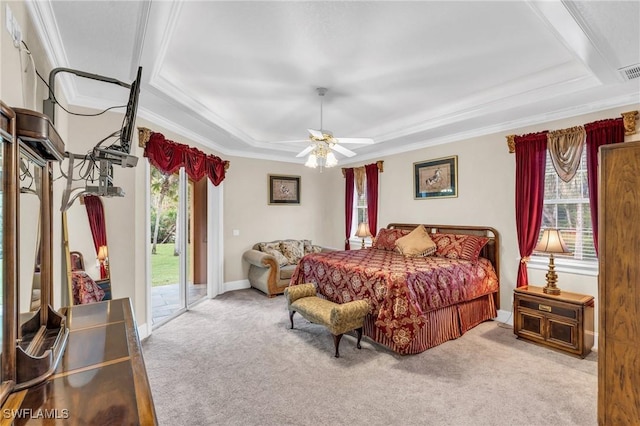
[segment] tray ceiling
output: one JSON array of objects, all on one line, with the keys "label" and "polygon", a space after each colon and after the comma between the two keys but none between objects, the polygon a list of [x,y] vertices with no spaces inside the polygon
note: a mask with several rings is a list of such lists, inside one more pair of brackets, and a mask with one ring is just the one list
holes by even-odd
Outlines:
[{"label": "tray ceiling", "polygon": [[[640,1],[578,2],[443,2],[430,1],[398,2],[361,1],[303,2],[259,1],[113,2],[42,1],[28,2],[53,66],[74,68],[131,82],[139,64],[144,68],[138,115],[224,154],[302,162],[294,156],[305,144],[274,142],[306,139],[307,129],[320,127],[320,103],[314,88],[329,87],[324,103],[324,127],[341,137],[372,137],[374,146],[350,146],[358,154],[351,162],[509,129],[623,105],[640,103],[640,79],[626,80],[619,69],[640,64]],[[125,102],[129,92],[119,87],[67,75],[60,78],[60,86],[72,105],[104,108]]]}]

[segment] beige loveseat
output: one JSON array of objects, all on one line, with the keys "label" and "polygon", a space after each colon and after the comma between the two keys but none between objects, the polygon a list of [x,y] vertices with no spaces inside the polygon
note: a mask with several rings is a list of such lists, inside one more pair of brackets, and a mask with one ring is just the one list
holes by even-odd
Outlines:
[{"label": "beige loveseat", "polygon": [[283,293],[285,288],[289,285],[290,280],[300,259],[307,254],[316,252],[334,251],[331,249],[311,244],[311,240],[300,240],[286,239],[267,242],[257,243],[243,254],[243,259],[249,263],[248,279],[252,287],[259,289],[270,297]]}]

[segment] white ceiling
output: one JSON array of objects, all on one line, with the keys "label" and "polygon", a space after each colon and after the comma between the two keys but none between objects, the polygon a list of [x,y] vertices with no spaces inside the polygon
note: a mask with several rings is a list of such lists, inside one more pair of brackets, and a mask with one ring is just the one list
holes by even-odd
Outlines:
[{"label": "white ceiling", "polygon": [[[349,145],[358,154],[351,162],[465,138],[634,103],[640,103],[640,78],[627,81],[618,69],[640,64],[640,1],[529,2],[439,1],[386,2],[378,1],[218,1],[89,2],[57,1],[32,1],[28,7],[37,21],[53,66],[68,67],[132,82],[139,65],[144,68],[138,115],[203,144],[222,154],[293,161],[305,143],[274,143],[307,138],[307,128],[320,128],[320,102],[314,88],[329,87],[324,103],[324,127],[339,137],[372,137],[376,144],[368,146]],[[65,75],[57,83],[72,105],[104,108],[125,102],[129,92],[117,86]]]}]

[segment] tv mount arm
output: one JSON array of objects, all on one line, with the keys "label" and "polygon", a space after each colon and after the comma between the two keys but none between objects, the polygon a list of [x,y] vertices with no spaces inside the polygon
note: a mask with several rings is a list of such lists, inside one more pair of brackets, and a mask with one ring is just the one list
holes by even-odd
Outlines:
[{"label": "tv mount arm", "polygon": [[[90,194],[101,196],[124,196],[124,191],[118,187],[114,187],[112,182],[113,164],[118,164],[124,167],[134,167],[137,163],[137,157],[121,152],[95,147],[93,153],[99,164],[99,175],[98,186],[86,186],[85,189],[72,195],[74,191],[82,188],[71,188],[74,159],[85,159],[87,156],[65,152],[65,157],[69,158],[67,184],[64,191],[61,210],[65,212],[79,195]],[[118,85],[131,90],[133,84],[126,83],[113,78],[69,68],[60,67],[52,70],[49,75],[49,97],[43,101],[43,113],[48,116],[53,124],[55,120],[55,106],[58,102],[55,97],[55,78],[59,72],[71,73],[81,77]],[[138,80],[142,69],[138,69]]]},{"label": "tv mount arm", "polygon": [[52,70],[49,75],[49,97],[43,101],[43,113],[48,116],[53,124],[55,124],[55,104],[59,103],[55,100],[55,78],[58,73],[63,72],[71,73],[77,75],[77,76],[104,82],[118,85],[127,88],[131,89],[131,84],[125,83],[113,78],[69,68],[59,67]]}]

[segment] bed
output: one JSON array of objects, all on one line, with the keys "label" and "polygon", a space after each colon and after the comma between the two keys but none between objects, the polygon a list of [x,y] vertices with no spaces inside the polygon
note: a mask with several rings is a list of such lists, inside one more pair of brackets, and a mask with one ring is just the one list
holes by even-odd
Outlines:
[{"label": "bed", "polygon": [[319,295],[337,303],[344,303],[353,300],[367,300],[371,306],[371,311],[365,320],[364,335],[400,354],[415,354],[460,336],[480,323],[496,317],[499,306],[499,236],[496,230],[490,227],[422,225],[438,246],[435,255],[420,257],[407,257],[397,251],[394,245],[397,239],[407,234],[420,225],[392,223],[380,232],[370,249],[309,254],[302,258],[291,279],[290,285],[316,283]]}]

